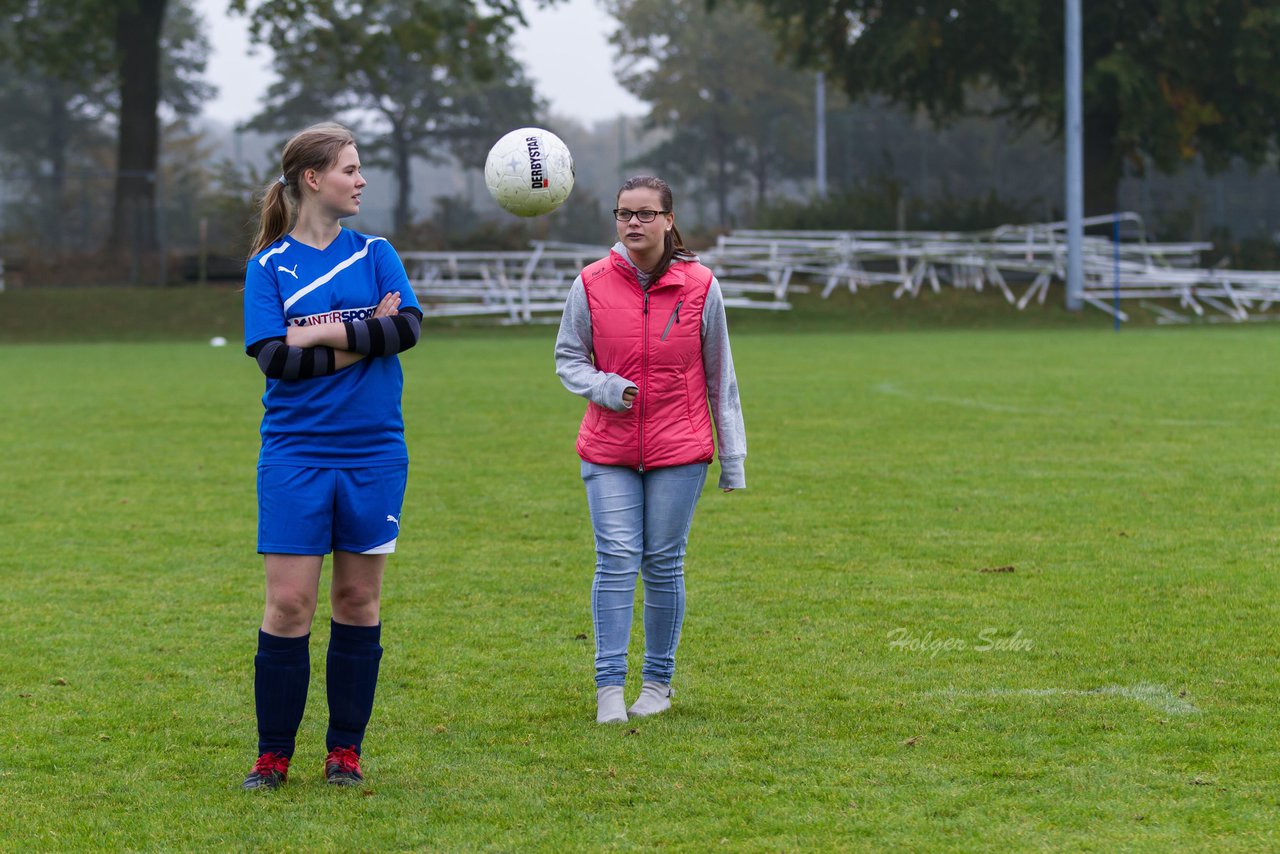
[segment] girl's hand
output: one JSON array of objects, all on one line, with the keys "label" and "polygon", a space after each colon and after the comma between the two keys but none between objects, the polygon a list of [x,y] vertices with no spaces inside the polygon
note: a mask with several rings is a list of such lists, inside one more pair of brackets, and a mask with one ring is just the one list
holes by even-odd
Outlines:
[{"label": "girl's hand", "polygon": [[[330,346],[340,350],[345,350],[347,338],[340,322],[326,322],[319,324],[310,324],[306,326],[289,326],[286,331],[286,345],[296,347],[305,348],[323,345]],[[392,317],[398,315],[398,308],[401,302],[400,293],[396,291],[385,295],[379,302],[374,311],[373,317]]]},{"label": "girl's hand", "polygon": [[375,309],[373,317],[390,317],[398,315],[398,308],[401,303],[400,292],[396,291],[387,294],[381,300]]},{"label": "girl's hand", "polygon": [[312,326],[294,326],[292,325],[287,328],[286,335],[286,343],[288,346],[304,348],[314,346],[313,340],[316,329]]}]

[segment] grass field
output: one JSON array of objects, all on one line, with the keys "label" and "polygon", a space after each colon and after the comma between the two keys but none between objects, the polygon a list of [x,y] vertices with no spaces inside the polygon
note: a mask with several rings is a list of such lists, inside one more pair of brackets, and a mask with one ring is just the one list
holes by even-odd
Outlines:
[{"label": "grass field", "polygon": [[594,554],[572,443],[583,405],[560,388],[551,368],[551,329],[471,331],[430,336],[405,358],[411,473],[402,536],[385,585],[383,678],[366,749],[369,789],[337,792],[322,784],[324,605],[314,631],[312,695],[288,787],[266,796],[237,790],[253,754],[252,659],[262,594],[253,491],[262,377],[235,345],[215,350],[201,340],[0,345],[5,417],[0,420],[0,847],[22,850],[1026,850],[1265,850],[1280,847],[1276,713],[1280,520],[1277,512],[1280,328],[1106,330],[1096,323],[1042,329],[855,331],[734,317],[735,347],[750,445],[747,491],[703,496],[686,563],[689,602],[673,713],[625,727],[595,726],[588,597]]}]

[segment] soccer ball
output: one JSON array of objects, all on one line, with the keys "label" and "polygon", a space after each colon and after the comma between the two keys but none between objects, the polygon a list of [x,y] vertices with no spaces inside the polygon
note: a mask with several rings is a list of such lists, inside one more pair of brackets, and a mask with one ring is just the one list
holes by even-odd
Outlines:
[{"label": "soccer ball", "polygon": [[543,128],[527,127],[511,131],[499,139],[488,153],[485,168],[485,179],[488,190],[501,207],[511,213],[525,217],[533,217],[551,212],[566,200],[573,186],[574,176],[572,155],[559,137]]}]

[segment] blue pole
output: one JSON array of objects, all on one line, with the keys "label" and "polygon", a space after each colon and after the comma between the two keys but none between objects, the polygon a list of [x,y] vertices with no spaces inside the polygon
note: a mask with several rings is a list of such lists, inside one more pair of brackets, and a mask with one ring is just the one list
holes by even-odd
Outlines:
[{"label": "blue pole", "polygon": [[1120,224],[1119,214],[1115,214],[1113,218],[1113,256],[1114,268],[1113,291],[1113,306],[1114,310],[1113,323],[1114,332],[1119,332],[1121,327],[1120,314]]},{"label": "blue pole", "polygon": [[1065,0],[1065,72],[1066,106],[1065,138],[1066,144],[1066,179],[1065,183],[1068,251],[1067,260],[1066,307],[1075,312],[1082,308],[1083,276],[1082,268],[1083,216],[1083,167],[1081,69],[1081,13],[1080,0]]}]

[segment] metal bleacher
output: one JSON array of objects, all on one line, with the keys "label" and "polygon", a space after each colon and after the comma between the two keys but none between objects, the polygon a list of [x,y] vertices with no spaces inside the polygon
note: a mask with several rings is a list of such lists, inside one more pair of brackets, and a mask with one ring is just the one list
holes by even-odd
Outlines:
[{"label": "metal bleacher", "polygon": [[401,257],[415,292],[428,317],[488,316],[509,324],[528,323],[562,311],[569,288],[581,269],[602,255],[602,249],[594,247],[534,243],[529,251],[472,251],[402,252]]},{"label": "metal bleacher", "polygon": [[[445,251],[400,253],[416,295],[428,317],[490,317],[504,324],[555,322],[563,308],[571,284],[584,267],[606,254],[608,247],[570,243],[534,242],[528,251]],[[726,307],[787,310],[785,281],[781,286],[749,280],[729,282],[717,269]]]},{"label": "metal bleacher", "polygon": [[[1005,225],[983,232],[860,231],[737,231],[721,236],[713,246],[697,254],[717,274],[727,307],[787,311],[790,294],[819,288],[824,299],[843,286],[853,293],[868,287],[891,286],[895,298],[918,296],[923,288],[996,289],[1020,311],[1033,300],[1043,305],[1052,282],[1065,282],[1066,251],[1065,222]],[[1085,236],[1083,247],[1083,302],[1127,321],[1130,313],[1120,304],[1136,302],[1164,323],[1188,322],[1196,318],[1233,322],[1280,318],[1280,272],[1199,267],[1198,254],[1213,247],[1207,243],[1156,243],[1147,240],[1140,216],[1130,212],[1086,219],[1085,227],[1112,226],[1114,237]],[[536,241],[527,252],[402,252],[412,285],[429,317],[487,316],[506,324],[554,322],[562,309],[570,286],[581,269],[607,252],[604,246]]]},{"label": "metal bleacher", "polygon": [[[701,254],[705,263],[722,273],[721,282],[740,274],[780,285],[808,281],[820,283],[824,299],[841,286],[855,293],[861,288],[890,285],[895,298],[918,295],[925,286],[938,293],[944,285],[962,289],[996,288],[1008,302],[1022,311],[1033,299],[1043,305],[1051,283],[1066,281],[1066,222],[1004,225],[980,232],[867,231],[738,231],[721,237],[714,248]],[[1141,216],[1128,212],[1084,219],[1085,227],[1112,226],[1113,237],[1086,235],[1083,242],[1083,302],[1125,321],[1130,315],[1120,304],[1137,302],[1164,323],[1188,322],[1194,318],[1229,321],[1280,319],[1280,272],[1199,267],[1199,255],[1213,246],[1204,242],[1160,243],[1147,240]]]}]

